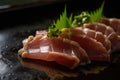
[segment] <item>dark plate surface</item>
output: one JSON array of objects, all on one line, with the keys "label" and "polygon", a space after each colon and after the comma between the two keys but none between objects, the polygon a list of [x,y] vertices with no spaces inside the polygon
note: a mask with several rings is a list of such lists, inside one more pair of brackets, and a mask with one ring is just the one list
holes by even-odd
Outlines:
[{"label": "dark plate surface", "polygon": [[[47,63],[43,61],[29,60],[21,60],[19,56],[18,55],[18,51],[21,47],[22,49],[22,40],[26,38],[30,35],[34,35],[36,30],[40,30],[45,29],[52,23],[53,19],[54,19],[58,18],[60,13],[63,11],[65,3],[68,6],[67,7],[68,12],[72,12],[75,14],[76,14],[84,10],[93,10],[100,6],[102,2],[103,1],[94,2],[96,1],[89,1],[87,2],[83,0],[80,1],[71,1],[66,3],[65,2],[61,3],[57,3],[55,4],[37,7],[31,8],[27,8],[22,10],[12,11],[5,13],[0,13],[1,20],[0,23],[0,70],[0,80],[120,80],[120,75],[119,77],[120,71],[120,51],[117,51],[111,54],[111,63],[98,63],[94,62],[91,64],[83,67],[79,67],[73,70],[70,70],[60,66],[55,63]],[[111,1],[106,1],[104,12],[105,16],[109,17],[113,17],[120,18],[120,12],[119,5],[116,5],[117,2]]]}]

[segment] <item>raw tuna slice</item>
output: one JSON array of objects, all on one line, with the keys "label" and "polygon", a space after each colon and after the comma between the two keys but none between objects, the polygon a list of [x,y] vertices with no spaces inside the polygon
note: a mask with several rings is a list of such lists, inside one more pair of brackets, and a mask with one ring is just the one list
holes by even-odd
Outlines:
[{"label": "raw tuna slice", "polygon": [[102,32],[106,37],[107,38],[111,41],[112,52],[113,51],[115,51],[120,49],[120,38],[117,34],[111,27],[101,23],[87,23],[83,25],[84,28],[88,28],[96,31]]},{"label": "raw tuna slice", "polygon": [[113,28],[115,32],[119,35],[120,35],[120,19],[114,18],[102,18],[102,19],[98,21],[102,23],[103,23]]},{"label": "raw tuna slice", "polygon": [[104,36],[101,32],[93,30],[87,28],[83,28],[83,30],[86,35],[87,36],[92,38],[95,39],[103,44],[109,53],[111,52],[111,43],[109,39]]},{"label": "raw tuna slice", "polygon": [[47,61],[55,61],[57,63],[67,67],[71,69],[72,69],[76,67],[80,64],[89,62],[89,59],[87,54],[79,45],[79,44],[74,41],[69,40],[67,39],[57,38],[53,37],[55,38],[49,38],[39,34],[39,35],[34,36],[36,37],[30,36],[29,37],[29,38],[24,40],[23,43],[24,46],[23,47],[20,51],[19,49],[19,55],[23,58],[37,59]]},{"label": "raw tuna slice", "polygon": [[97,61],[105,61],[109,62],[110,60],[110,55],[106,49],[102,44],[103,43],[99,42],[96,40],[90,37],[86,36],[86,34],[82,31],[84,30],[80,29],[70,28],[71,29],[66,29],[61,33],[60,37],[65,38],[78,42],[81,47],[86,51],[90,59],[90,60]]}]

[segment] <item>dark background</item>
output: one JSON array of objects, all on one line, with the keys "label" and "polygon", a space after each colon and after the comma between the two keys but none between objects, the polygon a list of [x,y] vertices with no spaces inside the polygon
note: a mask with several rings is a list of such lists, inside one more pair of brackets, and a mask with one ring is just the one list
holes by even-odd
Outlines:
[{"label": "dark background", "polygon": [[[14,6],[10,8],[1,10],[0,15],[0,22],[1,28],[6,28],[7,26],[12,27],[19,24],[28,24],[32,23],[37,22],[43,18],[58,18],[60,13],[64,10],[65,4],[67,7],[67,9],[68,13],[72,13],[76,14],[77,12],[81,13],[80,12],[85,10],[89,11],[97,9],[102,4],[103,0],[96,0],[98,1],[94,0],[65,0],[58,2],[57,1],[50,4],[47,4],[50,2],[47,2],[48,1],[50,0],[46,0],[46,1],[46,3],[46,5],[44,1],[44,3],[39,3],[37,2],[33,4],[29,3],[30,4],[23,5],[24,3],[22,5],[22,3],[18,6]],[[108,17],[115,17],[119,18],[120,17],[119,13],[120,15],[120,8],[119,10],[120,5],[116,3],[120,3],[118,1],[114,0],[105,0],[104,13],[105,16]],[[38,6],[35,6],[36,5]]]}]

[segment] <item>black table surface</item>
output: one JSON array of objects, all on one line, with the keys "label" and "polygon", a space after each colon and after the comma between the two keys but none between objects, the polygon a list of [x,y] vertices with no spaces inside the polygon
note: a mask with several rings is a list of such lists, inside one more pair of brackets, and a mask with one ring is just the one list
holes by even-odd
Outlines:
[{"label": "black table surface", "polygon": [[[112,53],[111,58],[111,63],[106,63],[96,64],[96,62],[90,65],[84,67],[78,67],[77,69],[73,70],[66,69],[64,68],[56,69],[56,66],[52,67],[48,67],[51,65],[55,65],[52,63],[47,63],[43,61],[27,60],[21,60],[21,59],[18,55],[18,51],[21,47],[22,49],[22,40],[26,38],[30,35],[34,35],[36,30],[40,30],[47,29],[48,26],[52,23],[54,19],[58,18],[61,13],[64,9],[64,8],[66,4],[68,13],[72,13],[77,14],[84,10],[84,11],[89,10],[87,11],[93,10],[97,8],[101,5],[102,1],[91,1],[89,0],[88,2],[84,0],[74,1],[76,0],[69,0],[71,1],[67,1],[53,4],[35,6],[33,7],[23,8],[5,12],[0,13],[0,80],[120,80],[120,75],[119,77],[120,71],[120,51],[115,51],[117,52]],[[107,17],[111,17],[120,18],[120,11],[119,6],[116,1],[110,0],[106,0],[105,5],[104,11],[104,15]],[[91,69],[99,66],[101,66],[101,68],[96,71],[89,72]],[[87,69],[85,72],[83,71],[86,69]],[[53,74],[52,72],[53,70]]]}]

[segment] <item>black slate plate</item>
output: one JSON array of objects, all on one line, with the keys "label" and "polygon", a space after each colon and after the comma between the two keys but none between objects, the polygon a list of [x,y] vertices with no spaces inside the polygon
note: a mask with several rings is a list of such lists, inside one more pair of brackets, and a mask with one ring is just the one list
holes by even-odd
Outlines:
[{"label": "black slate plate", "polygon": [[[99,63],[93,62],[92,64],[85,66],[79,67],[73,70],[70,70],[63,67],[55,63],[47,63],[43,61],[27,60],[21,60],[21,59],[18,55],[18,51],[22,46],[22,40],[26,38],[30,35],[34,35],[36,30],[42,29],[46,29],[52,22],[54,18],[55,19],[58,18],[59,14],[63,11],[64,7],[65,4],[66,4],[68,8],[68,12],[72,12],[75,14],[76,14],[83,10],[91,10],[95,9],[101,5],[102,1],[95,2],[93,1],[89,1],[87,2],[83,0],[79,1],[71,1],[66,3],[58,3],[53,5],[49,5],[31,8],[24,9],[22,10],[12,11],[8,13],[0,14],[1,19],[0,24],[1,27],[0,32],[0,80],[120,80],[119,73],[120,75],[120,51],[115,51],[117,52],[112,53],[111,58],[111,63]],[[117,2],[111,1],[106,1],[106,3],[104,13],[107,17],[115,17],[119,18],[120,17],[119,13],[119,5],[116,5]]]}]

